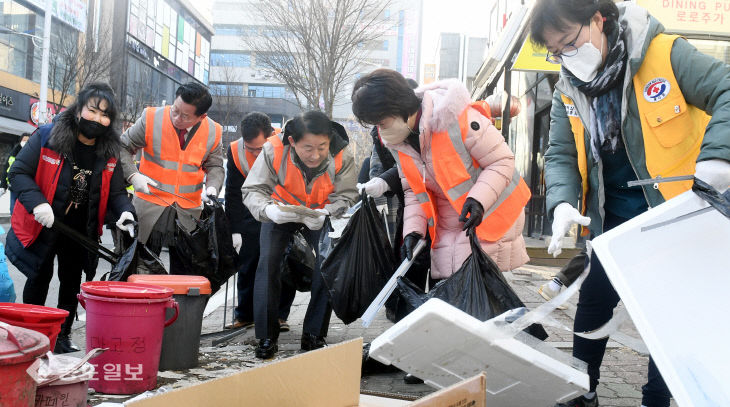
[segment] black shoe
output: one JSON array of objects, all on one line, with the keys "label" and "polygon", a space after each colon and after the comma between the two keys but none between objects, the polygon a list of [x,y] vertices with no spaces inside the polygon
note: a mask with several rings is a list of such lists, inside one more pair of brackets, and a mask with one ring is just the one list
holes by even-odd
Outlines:
[{"label": "black shoe", "polygon": [[80,348],[72,342],[69,336],[66,335],[62,336],[58,336],[54,349],[54,354],[62,354],[75,352],[80,351]]},{"label": "black shoe", "polygon": [[553,407],[599,407],[598,398],[596,394],[592,399],[588,399],[583,396],[580,396],[564,403],[558,403]]},{"label": "black shoe", "polygon": [[301,351],[309,351],[321,348],[327,346],[324,337],[312,335],[312,334],[303,333],[301,339]]},{"label": "black shoe", "polygon": [[255,356],[260,359],[269,359],[273,357],[278,351],[278,346],[276,340],[266,338],[268,339],[263,339],[259,340],[259,344],[255,351]]},{"label": "black shoe", "polygon": [[423,384],[424,382],[423,380],[411,374],[406,374],[404,377],[404,383],[409,384]]}]

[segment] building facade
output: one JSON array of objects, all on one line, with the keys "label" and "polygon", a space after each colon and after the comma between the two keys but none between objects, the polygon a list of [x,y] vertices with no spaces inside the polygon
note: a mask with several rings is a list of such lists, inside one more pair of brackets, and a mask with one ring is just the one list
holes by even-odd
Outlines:
[{"label": "building facade", "polygon": [[116,93],[125,127],[130,126],[141,114],[145,107],[172,104],[177,87],[192,80],[208,86],[210,71],[210,46],[214,26],[187,0],[128,0],[102,1],[98,0],[102,22],[112,26],[111,51],[117,60],[110,67],[110,82]]},{"label": "building facade", "polygon": [[253,111],[259,111],[266,114],[271,118],[273,126],[279,127],[301,111],[293,94],[284,83],[277,80],[257,63],[255,53],[246,45],[245,38],[261,36],[270,28],[263,22],[255,21],[250,0],[221,0],[213,3],[213,22],[216,33],[212,41],[210,90],[214,96],[214,105],[209,115],[224,126],[224,140],[230,142],[241,136],[238,128],[244,115]]},{"label": "building facade", "polygon": [[[39,102],[44,22],[44,1],[34,1],[10,0],[0,2],[0,93],[0,160],[5,161],[12,146],[18,142],[22,133],[33,133],[39,122]],[[58,15],[58,7],[66,7],[68,12],[62,14],[64,18],[53,17],[51,25],[51,68],[49,72],[47,99],[48,120],[73,101],[76,90],[75,81],[67,79],[68,73],[76,70],[74,58],[61,58],[59,50],[64,45],[75,46],[85,37],[88,14],[87,3],[81,1],[69,2],[59,1],[55,3],[54,14]]]},{"label": "building facade", "polygon": [[436,64],[437,80],[450,79],[457,79],[466,85],[467,89],[471,89],[476,75],[483,61],[484,55],[488,42],[487,38],[477,37],[473,37],[458,33],[441,33],[436,50],[435,58]]}]

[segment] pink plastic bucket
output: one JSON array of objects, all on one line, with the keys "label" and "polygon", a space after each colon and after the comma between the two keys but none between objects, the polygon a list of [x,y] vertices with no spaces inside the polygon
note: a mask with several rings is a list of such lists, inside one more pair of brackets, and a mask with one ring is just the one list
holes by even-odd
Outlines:
[{"label": "pink plastic bucket", "polygon": [[88,385],[88,381],[82,381],[77,383],[58,385],[49,385],[37,388],[35,400],[35,407],[56,406],[81,407],[87,407]]},{"label": "pink plastic bucket", "polygon": [[[91,295],[85,289],[86,283],[82,284],[78,300],[86,310],[86,349],[104,348],[108,350],[90,361],[96,371],[95,378],[89,381],[89,387],[94,388],[97,392],[109,394],[135,394],[156,388],[163,332],[164,328],[176,320],[178,313],[178,304],[172,298],[173,290],[159,286],[136,284],[121,282],[109,282],[110,296]],[[165,322],[165,312],[167,308],[174,308],[174,316]],[[140,298],[140,292],[132,292],[141,287],[151,298]],[[133,298],[119,298],[119,292],[131,292]],[[162,297],[163,290],[168,296]]]}]

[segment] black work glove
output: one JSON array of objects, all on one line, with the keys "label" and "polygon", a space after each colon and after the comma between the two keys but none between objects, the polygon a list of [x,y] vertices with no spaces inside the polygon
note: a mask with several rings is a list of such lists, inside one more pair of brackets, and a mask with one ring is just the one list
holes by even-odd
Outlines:
[{"label": "black work glove", "polygon": [[[475,228],[481,224],[484,213],[483,205],[473,198],[467,197],[465,202],[461,213],[459,219],[460,222],[464,222],[463,230]],[[467,214],[471,215],[467,220]]]},{"label": "black work glove", "polygon": [[413,260],[413,251],[417,244],[422,238],[422,236],[416,232],[412,232],[405,236],[401,250],[401,258],[406,258],[409,260]]}]

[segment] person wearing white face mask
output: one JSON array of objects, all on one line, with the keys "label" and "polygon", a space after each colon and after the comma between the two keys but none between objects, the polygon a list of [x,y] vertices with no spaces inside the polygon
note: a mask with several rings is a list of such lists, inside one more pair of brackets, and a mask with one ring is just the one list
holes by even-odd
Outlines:
[{"label": "person wearing white face mask", "polygon": [[[545,155],[545,175],[548,213],[553,219],[553,236],[547,252],[557,255],[561,251],[563,237],[575,223],[582,225],[584,233],[596,236],[691,188],[693,181],[660,183],[658,187],[628,187],[627,182],[638,179],[693,175],[723,192],[730,183],[730,66],[700,52],[682,37],[662,34],[663,26],[642,8],[630,2],[615,3],[610,0],[537,0],[530,25],[532,41],[548,49],[547,61],[563,64],[552,103],[549,147]],[[591,271],[581,288],[574,326],[576,332],[593,331],[608,321],[619,299],[598,259],[594,256],[589,259]],[[572,355],[587,362],[591,392],[560,406],[597,406],[596,386],[607,340],[589,340],[575,336]],[[647,383],[643,388],[643,406],[669,406],[671,395],[651,358]]]},{"label": "person wearing white face mask", "polygon": [[[430,276],[435,279],[445,279],[452,275],[471,253],[470,241],[465,231],[473,228],[484,251],[505,271],[521,266],[529,260],[521,233],[524,223],[524,207],[530,192],[514,169],[514,156],[498,130],[491,124],[489,108],[482,104],[471,102],[467,89],[456,80],[441,81],[411,90],[402,74],[388,69],[378,69],[360,78],[352,89],[353,114],[363,123],[376,125],[385,146],[389,148],[397,163],[404,194],[403,255],[409,259],[413,257],[413,249],[418,240],[429,235],[432,239]],[[486,214],[504,214],[501,222]]]}]

